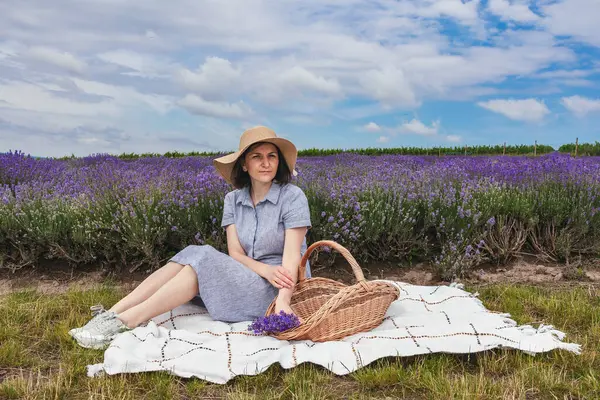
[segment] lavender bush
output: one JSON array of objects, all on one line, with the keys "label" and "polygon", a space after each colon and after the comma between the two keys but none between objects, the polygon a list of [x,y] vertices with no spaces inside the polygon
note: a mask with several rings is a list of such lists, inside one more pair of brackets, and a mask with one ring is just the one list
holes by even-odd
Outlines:
[{"label": "lavender bush", "polygon": [[[486,260],[505,262],[523,251],[551,259],[564,260],[574,253],[600,255],[600,157],[574,158],[568,155],[554,153],[538,157],[510,156],[439,157],[390,155],[370,156],[351,154],[300,158],[297,167],[299,174],[292,182],[303,188],[309,199],[313,226],[309,234],[309,242],[324,239],[335,240],[350,250],[360,263],[372,260],[431,260],[444,278],[450,279]],[[93,262],[134,268],[140,265],[159,266],[170,256],[188,244],[210,244],[222,251],[226,251],[224,231],[220,227],[224,194],[233,189],[217,175],[212,165],[212,157],[187,157],[181,158],[149,157],[129,161],[106,155],[66,160],[35,159],[18,152],[0,153],[0,267],[15,269],[47,259],[59,259],[74,264]],[[337,253],[319,255],[319,263],[331,262]]]}]

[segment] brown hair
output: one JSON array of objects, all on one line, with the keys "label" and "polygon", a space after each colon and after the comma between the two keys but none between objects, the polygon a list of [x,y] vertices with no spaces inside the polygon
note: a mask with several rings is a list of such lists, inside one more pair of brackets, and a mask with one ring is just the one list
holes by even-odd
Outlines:
[{"label": "brown hair", "polygon": [[232,184],[237,190],[247,186],[251,186],[251,180],[248,172],[243,171],[242,166],[242,160],[244,160],[247,154],[252,150],[258,146],[265,143],[269,143],[276,147],[278,155],[279,162],[276,174],[274,180],[282,184],[286,184],[290,182],[292,178],[292,174],[279,148],[271,142],[257,142],[248,148],[244,153],[239,156],[234,165],[232,170],[231,177]]}]

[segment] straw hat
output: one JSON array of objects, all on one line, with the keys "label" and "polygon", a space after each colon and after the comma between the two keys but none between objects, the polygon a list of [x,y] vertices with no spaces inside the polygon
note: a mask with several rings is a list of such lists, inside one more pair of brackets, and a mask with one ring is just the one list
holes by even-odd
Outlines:
[{"label": "straw hat", "polygon": [[277,146],[281,152],[289,168],[294,176],[298,176],[295,167],[297,156],[297,149],[293,143],[286,139],[278,137],[273,130],[263,126],[257,126],[244,131],[240,139],[238,151],[213,160],[213,164],[219,173],[228,183],[232,184],[231,177],[233,167],[238,158],[243,154],[245,150],[255,143],[260,142],[266,142],[271,143]]}]

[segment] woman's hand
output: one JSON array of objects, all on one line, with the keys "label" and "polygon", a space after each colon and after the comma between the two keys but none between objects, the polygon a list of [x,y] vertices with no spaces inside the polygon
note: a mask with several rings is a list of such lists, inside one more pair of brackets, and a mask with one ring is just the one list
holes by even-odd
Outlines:
[{"label": "woman's hand", "polygon": [[[275,305],[275,313],[278,314],[282,310],[287,314],[295,314],[295,313],[290,306],[289,302],[278,297],[276,300]],[[305,322],[302,318],[298,317],[299,320],[301,324]]]},{"label": "woman's hand", "polygon": [[294,287],[294,283],[291,275],[289,271],[279,264],[278,266],[272,266],[268,267],[264,277],[266,279],[276,288],[279,289],[286,288],[290,289]]},{"label": "woman's hand", "polygon": [[294,313],[290,306],[288,302],[287,302],[276,300],[275,307],[275,313],[278,314],[279,314],[279,312],[283,310],[285,313],[290,314],[294,314]]}]

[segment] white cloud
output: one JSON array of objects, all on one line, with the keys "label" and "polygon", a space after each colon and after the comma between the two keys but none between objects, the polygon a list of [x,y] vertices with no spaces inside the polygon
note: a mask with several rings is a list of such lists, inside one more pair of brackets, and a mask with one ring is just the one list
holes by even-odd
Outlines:
[{"label": "white cloud", "polygon": [[117,103],[123,106],[135,106],[141,103],[150,108],[156,113],[165,114],[173,108],[173,98],[168,96],[153,94],[144,94],[132,87],[118,86],[90,80],[84,80],[75,78],[71,80],[77,87],[86,93],[113,99]]},{"label": "white cloud", "polygon": [[401,68],[390,66],[379,69],[371,69],[359,77],[359,81],[365,94],[379,101],[387,108],[413,108],[419,105],[418,101],[408,78]]},{"label": "white cloud", "polygon": [[560,62],[571,62],[576,60],[574,53],[566,47],[555,47],[552,36],[542,32],[533,32],[519,31],[518,34],[504,34],[498,38],[498,47],[486,46],[471,46],[451,54],[437,54],[425,57],[412,57],[404,62],[403,66],[406,76],[410,77],[410,83],[419,97],[437,98],[441,97],[452,100],[462,97],[465,92],[477,93],[483,89],[480,85],[500,83],[510,76],[526,76],[534,73],[545,66]]},{"label": "white cloud", "polygon": [[556,70],[551,70],[538,73],[531,75],[531,78],[548,80],[550,84],[577,87],[589,87],[594,85],[593,78],[590,76],[598,72],[593,69],[582,69],[564,70],[558,69]]},{"label": "white cloud", "polygon": [[590,70],[575,69],[573,70],[563,70],[557,69],[559,70],[551,70],[538,73],[533,76],[537,78],[548,79],[570,79],[583,78],[589,76],[596,71]]},{"label": "white cloud", "polygon": [[336,78],[331,78],[300,65],[293,59],[282,59],[261,67],[253,64],[258,60],[251,60],[244,65],[247,70],[245,78],[245,92],[257,101],[280,110],[291,110],[301,113],[318,113],[330,108],[336,100],[341,100],[344,96],[344,90]]},{"label": "white cloud", "polygon": [[374,122],[369,122],[369,123],[363,126],[363,129],[369,132],[377,132],[381,131],[382,128],[377,124]]},{"label": "white cloud", "polygon": [[527,4],[522,4],[515,1],[503,0],[489,0],[488,6],[491,12],[499,16],[504,20],[512,20],[520,22],[533,22],[537,21],[541,18],[531,11]]},{"label": "white cloud", "polygon": [[144,54],[129,50],[120,49],[102,53],[98,55],[98,58],[105,62],[129,69],[131,71],[123,72],[123,75],[135,76],[149,78],[168,77],[167,71],[170,67],[170,63],[166,60],[150,54]]},{"label": "white cloud", "polygon": [[567,97],[563,97],[561,100],[561,104],[569,110],[579,117],[583,117],[592,112],[596,112],[600,111],[600,99],[593,99],[582,97],[578,95]]},{"label": "white cloud", "polygon": [[109,117],[114,117],[120,114],[120,110],[117,104],[106,98],[92,103],[88,102],[82,102],[58,96],[36,85],[30,83],[16,82],[9,82],[4,84],[0,83],[0,110],[7,109],[19,110],[21,112],[45,113],[66,116],[81,116],[92,117],[96,116]]},{"label": "white cloud", "polygon": [[412,3],[417,7],[415,14],[420,16],[437,18],[442,16],[454,18],[465,25],[473,25],[477,23],[479,19],[478,12],[479,0],[475,0],[462,2],[461,0],[440,0],[436,1],[416,1]]},{"label": "white cloud", "polygon": [[148,30],[145,32],[145,36],[150,39],[154,39],[158,38],[158,35],[152,30]]},{"label": "white cloud", "polygon": [[462,141],[462,137],[458,135],[448,135],[447,134],[446,139],[448,142],[457,143]]},{"label": "white cloud", "polygon": [[[107,141],[113,144],[121,142],[128,136],[113,135],[118,130],[138,131],[139,121],[135,117],[140,109],[149,108],[159,115],[167,112],[172,106],[168,98],[155,95],[145,95],[131,88],[117,86],[79,79],[73,79],[48,83],[36,84],[16,81],[0,82],[0,121],[4,122],[4,136],[17,131],[20,138],[24,135],[38,137],[40,143],[15,139],[20,149],[27,143],[45,154],[66,154],[70,152],[69,146],[77,144],[88,146],[93,151],[92,143],[88,140],[91,135],[103,143]],[[47,140],[52,137],[65,139],[60,142],[61,148],[50,148],[54,145]],[[9,139],[2,139],[5,145]]]},{"label": "white cloud", "polygon": [[177,104],[186,109],[190,112],[196,114],[220,118],[229,118],[242,119],[248,117],[252,114],[251,108],[242,102],[236,103],[232,103],[212,101],[208,101],[197,95],[188,95],[181,99]]},{"label": "white cloud", "polygon": [[479,106],[494,112],[499,113],[511,119],[520,121],[535,122],[541,121],[550,111],[542,101],[530,98],[530,99],[517,100],[513,99],[496,99],[477,103]]},{"label": "white cloud", "polygon": [[579,87],[591,87],[596,85],[593,81],[584,79],[564,79],[556,82],[566,86]]},{"label": "white cloud", "polygon": [[17,55],[17,51],[15,47],[19,46],[13,42],[3,41],[5,42],[0,42],[0,61],[6,59],[13,57]]},{"label": "white cloud", "polygon": [[[433,138],[452,143],[458,143],[464,141],[461,135],[440,135],[441,125],[439,121],[433,121],[430,126],[415,118],[411,119],[413,120],[404,123],[397,128],[393,128],[377,125],[372,122],[364,126],[363,129],[367,130],[367,127],[375,128],[374,132],[381,130],[387,132],[392,136],[396,136],[398,133],[407,134],[414,134],[427,137],[431,139]],[[381,135],[377,140],[378,143],[387,143],[390,139],[390,135]]]},{"label": "white cloud", "polygon": [[111,144],[112,143],[104,139],[95,137],[82,137],[77,139],[78,142],[82,144],[91,145],[106,146]]},{"label": "white cloud", "polygon": [[400,127],[400,131],[407,133],[412,133],[425,136],[432,136],[437,135],[439,127],[439,121],[432,122],[431,126],[427,126],[422,122],[416,119],[414,119],[409,122],[404,123]]},{"label": "white cloud", "polygon": [[[207,121],[223,123],[210,140],[220,140],[220,128],[236,133],[244,117],[275,125],[290,121],[327,124],[345,123],[356,127],[356,120],[373,120],[437,100],[450,101],[514,95],[538,96],[541,83],[555,92],[560,84],[576,88],[596,81],[596,75],[551,77],[551,68],[581,70],[579,47],[553,34],[569,35],[578,40],[598,44],[598,25],[594,17],[597,4],[590,0],[544,1],[529,9],[530,0],[370,0],[307,0],[300,2],[265,0],[231,0],[227,2],[200,0],[180,0],[176,6],[155,0],[129,3],[115,0],[89,0],[84,3],[60,0],[50,9],[40,0],[25,2],[10,0],[0,3],[0,77],[0,96],[10,98],[0,105],[0,118],[24,127],[45,132],[49,126],[59,131],[89,127],[148,132],[170,126],[181,138],[203,130]],[[444,140],[434,124],[424,124],[405,127],[407,133],[434,134]],[[554,80],[548,84],[521,79],[514,87],[503,89],[503,82],[511,78],[535,78],[539,71],[547,71],[537,77]],[[143,146],[162,146],[152,135],[143,136]],[[519,29],[535,19],[531,10],[540,15],[534,29]],[[399,129],[382,127],[379,134],[393,136]],[[179,106],[196,115],[172,113]],[[71,73],[85,75],[85,79],[70,80]],[[509,23],[497,25],[494,13]],[[100,132],[82,138],[103,138]],[[18,98],[19,87],[24,89],[22,99]]]},{"label": "white cloud", "polygon": [[[114,12],[107,16],[104,2],[92,0],[84,7],[73,7],[72,12],[91,15],[85,33],[66,21],[66,14],[48,10],[44,13],[14,7],[6,11],[9,18],[27,20],[37,30],[54,30],[61,34],[28,36],[26,40],[49,41],[81,51],[105,47],[105,43],[119,43],[119,49],[98,52],[103,60],[134,70],[126,73],[135,76],[162,76],[162,68],[151,68],[154,62],[175,64],[166,55],[175,56],[184,48],[199,49],[208,55],[236,51],[235,65],[221,56],[209,56],[199,70],[192,71],[182,64],[175,75],[186,90],[196,92],[206,99],[230,99],[249,94],[255,99],[278,103],[313,100],[305,92],[312,91],[339,99],[353,95],[378,100],[388,108],[410,108],[419,106],[424,96],[451,98],[469,90],[475,94],[477,85],[497,82],[512,74],[528,74],[570,56],[568,48],[554,48],[551,39],[541,44],[522,39],[523,43],[506,49],[462,47],[453,49],[450,38],[441,34],[436,18],[449,18],[471,28],[482,24],[479,12],[480,2],[455,0],[429,1],[404,0],[396,2],[377,0],[373,2],[306,1],[301,4],[290,2],[269,4],[261,2],[251,3],[235,0],[226,5],[212,2],[186,2],[186,7],[168,7],[159,2],[147,1],[143,6],[133,5],[127,13],[119,13],[120,2],[113,2]],[[161,20],[161,29],[149,31],[146,24],[133,36],[125,27],[152,20]],[[533,32],[519,32],[521,38],[534,37]],[[244,11],[233,14],[228,12],[229,7]],[[107,31],[106,26],[122,28]]]},{"label": "white cloud", "polygon": [[595,46],[600,46],[600,25],[597,18],[600,14],[600,2],[596,0],[565,0],[560,2],[553,2],[540,7],[545,17],[543,21],[543,26],[550,32],[555,35],[562,35],[571,36],[578,40],[588,43]]},{"label": "white cloud", "polygon": [[27,51],[26,55],[30,58],[60,67],[72,72],[83,73],[87,66],[85,62],[72,54],[67,52],[62,52],[52,48],[40,46],[34,46]]},{"label": "white cloud", "polygon": [[341,93],[341,88],[336,79],[327,79],[321,76],[318,76],[302,67],[298,66],[294,66],[275,77],[275,83],[280,85],[280,89],[284,91],[292,91],[296,89],[302,90],[306,89],[312,91],[318,92],[331,95],[337,95]]},{"label": "white cloud", "polygon": [[197,71],[192,71],[182,68],[175,72],[175,80],[179,83],[187,90],[197,92],[203,97],[220,99],[226,98],[230,91],[238,88],[241,83],[242,71],[234,67],[229,60],[218,57],[207,57],[204,63],[199,67]]}]

